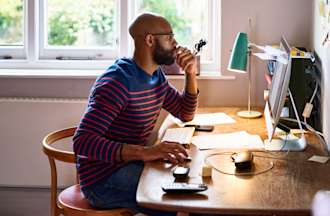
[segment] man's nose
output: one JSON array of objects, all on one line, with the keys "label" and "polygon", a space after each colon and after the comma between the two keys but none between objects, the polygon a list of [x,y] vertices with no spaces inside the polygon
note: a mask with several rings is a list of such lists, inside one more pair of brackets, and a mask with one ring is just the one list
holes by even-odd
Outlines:
[{"label": "man's nose", "polygon": [[172,43],[174,47],[177,47],[178,44],[175,38],[173,38],[173,42]]}]

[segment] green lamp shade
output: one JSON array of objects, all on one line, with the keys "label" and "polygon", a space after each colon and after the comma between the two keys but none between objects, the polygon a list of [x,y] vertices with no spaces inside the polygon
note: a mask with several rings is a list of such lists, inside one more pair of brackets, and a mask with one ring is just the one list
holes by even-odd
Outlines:
[{"label": "green lamp shade", "polygon": [[231,54],[230,61],[229,60],[228,70],[231,71],[235,72],[246,73],[247,69],[248,48],[248,38],[247,34],[243,32],[239,32],[237,35]]}]

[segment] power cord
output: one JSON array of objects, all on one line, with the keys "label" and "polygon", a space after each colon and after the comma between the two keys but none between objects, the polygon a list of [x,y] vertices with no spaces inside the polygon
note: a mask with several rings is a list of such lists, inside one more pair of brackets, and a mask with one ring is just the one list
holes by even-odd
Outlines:
[{"label": "power cord", "polygon": [[[206,164],[210,166],[217,171],[221,173],[229,175],[244,176],[258,175],[269,171],[274,167],[274,163],[271,161],[267,167],[257,172],[228,172],[221,169],[215,166],[210,162],[208,160],[209,158],[220,155],[232,155],[235,153],[233,152],[222,152],[218,153],[215,153],[207,155],[204,159],[204,164]],[[262,157],[264,156],[254,155],[254,157]]]},{"label": "power cord", "polygon": [[[316,130],[311,126],[307,123],[307,118],[310,118],[311,113],[313,108],[313,104],[312,103],[315,97],[319,87],[319,85],[317,81],[316,84],[314,91],[310,100],[308,103],[307,102],[303,111],[302,115],[304,118],[304,122],[301,122],[306,128],[317,136],[321,142],[321,148],[327,153],[328,157],[330,154],[327,148],[327,145],[324,139],[324,134]],[[289,118],[282,118],[285,120],[297,123],[299,123],[297,120]]]},{"label": "power cord", "polygon": [[[317,131],[311,126],[306,122],[306,118],[304,116],[304,122],[301,122],[307,129],[316,135],[321,142],[321,146],[326,153],[328,157],[330,155],[329,151],[327,149],[327,145],[323,137],[325,136],[321,133],[322,132]],[[298,121],[296,119],[288,118],[282,118],[285,120],[297,123]]]}]

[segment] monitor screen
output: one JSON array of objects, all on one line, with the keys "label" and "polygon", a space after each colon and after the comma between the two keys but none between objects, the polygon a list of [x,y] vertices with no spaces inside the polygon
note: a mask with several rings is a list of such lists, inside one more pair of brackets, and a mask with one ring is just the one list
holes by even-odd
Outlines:
[{"label": "monitor screen", "polygon": [[271,88],[270,88],[268,100],[266,104],[265,113],[266,123],[268,135],[268,139],[271,140],[275,132],[276,127],[279,121],[284,104],[287,96],[289,84],[291,73],[291,64],[290,47],[285,38],[282,36],[280,44],[280,49],[285,53],[277,57],[276,67],[272,79]]}]

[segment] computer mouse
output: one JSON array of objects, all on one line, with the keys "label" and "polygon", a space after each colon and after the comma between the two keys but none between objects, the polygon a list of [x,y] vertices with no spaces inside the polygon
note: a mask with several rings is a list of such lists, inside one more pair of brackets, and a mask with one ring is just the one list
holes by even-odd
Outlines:
[{"label": "computer mouse", "polygon": [[233,153],[231,157],[234,163],[236,168],[239,169],[250,169],[252,166],[253,160],[253,156],[252,152],[248,151],[243,151],[241,152]]}]

